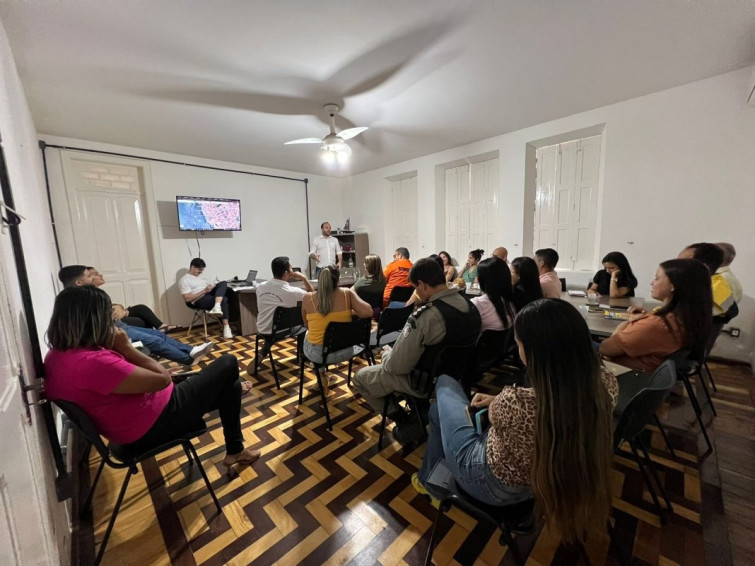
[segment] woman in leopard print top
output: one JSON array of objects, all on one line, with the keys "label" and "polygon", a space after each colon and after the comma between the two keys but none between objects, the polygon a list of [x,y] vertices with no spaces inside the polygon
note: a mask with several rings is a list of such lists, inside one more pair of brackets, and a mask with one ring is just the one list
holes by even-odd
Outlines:
[{"label": "woman in leopard print top", "polygon": [[612,374],[601,371],[585,320],[573,306],[559,299],[541,299],[526,306],[518,315],[514,324],[520,356],[526,365],[528,379],[532,387],[506,387],[496,396],[476,394],[471,403],[474,408],[489,407],[490,427],[479,435],[466,413],[469,402],[459,383],[448,376],[441,376],[436,387],[437,399],[430,411],[430,437],[418,478],[420,483],[427,481],[435,464],[444,458],[461,488],[480,501],[491,504],[510,504],[534,496],[541,511],[567,542],[579,541],[593,524],[604,528],[611,502],[608,475],[612,453],[612,414],[618,394],[618,385]]}]

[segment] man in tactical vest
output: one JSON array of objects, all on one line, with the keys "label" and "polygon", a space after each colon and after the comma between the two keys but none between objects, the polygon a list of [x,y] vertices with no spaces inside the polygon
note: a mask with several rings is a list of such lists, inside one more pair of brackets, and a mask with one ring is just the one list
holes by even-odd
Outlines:
[{"label": "man in tactical vest", "polygon": [[[408,320],[391,351],[383,354],[381,364],[361,369],[353,379],[354,387],[377,413],[382,413],[386,397],[394,392],[402,392],[418,397],[428,397],[432,392],[434,373],[441,371],[461,379],[461,372],[467,360],[460,351],[458,358],[448,360],[448,364],[441,367],[437,364],[443,350],[449,346],[469,347],[467,351],[471,351],[480,332],[481,320],[477,309],[456,288],[448,289],[443,271],[436,260],[424,257],[415,263],[409,273],[409,279],[421,301]],[[388,416],[395,422],[394,437],[404,445],[416,439],[415,419],[411,418],[396,404],[389,405]]]}]

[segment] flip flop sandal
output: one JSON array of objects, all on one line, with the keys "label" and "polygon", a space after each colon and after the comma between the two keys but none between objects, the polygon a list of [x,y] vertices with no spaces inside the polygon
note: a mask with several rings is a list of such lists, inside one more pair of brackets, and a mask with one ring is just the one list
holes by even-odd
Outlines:
[{"label": "flip flop sandal", "polygon": [[242,397],[248,394],[252,391],[254,385],[250,382],[242,379],[241,382],[241,391],[242,389],[241,395]]}]

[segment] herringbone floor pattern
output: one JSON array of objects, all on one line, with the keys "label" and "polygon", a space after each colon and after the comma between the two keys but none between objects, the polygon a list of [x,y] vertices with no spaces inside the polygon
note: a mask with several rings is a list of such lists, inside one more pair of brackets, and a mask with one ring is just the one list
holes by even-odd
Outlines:
[{"label": "herringbone floor pattern", "polygon": [[[295,364],[295,343],[290,340],[274,347],[283,389],[277,391],[267,360],[256,378],[243,372],[242,377],[255,383],[252,393],[242,399],[242,422],[246,445],[262,449],[262,459],[230,480],[222,468],[222,434],[216,414],[207,417],[209,431],[195,443],[224,511],[218,516],[197,470],[189,466],[180,448],[144,464],[141,471],[132,481],[105,556],[105,564],[261,564],[422,564],[435,511],[426,497],[417,494],[410,485],[410,476],[419,467],[425,446],[405,455],[387,432],[383,451],[377,449],[378,418],[346,384],[346,364],[328,373],[330,380],[329,404],[334,431],[328,432],[312,372],[307,369],[304,404],[298,404],[298,368]],[[701,485],[696,430],[690,431],[687,399],[678,398],[668,406],[665,417],[672,426],[672,441],[677,448],[677,460],[671,460],[656,433],[652,437],[653,455],[675,508],[668,524],[660,523],[635,463],[617,456],[613,473],[615,542],[609,553],[608,540],[596,541],[590,550],[597,563],[616,564],[619,553],[633,556],[632,564],[705,564],[705,548],[701,518]],[[440,525],[442,539],[434,554],[435,564],[513,564],[506,548],[499,545],[497,531],[453,509]],[[563,564],[566,560],[553,536],[543,532],[518,538],[530,565]],[[102,536],[123,476],[107,469],[94,499],[94,528],[97,545]],[[254,360],[254,339],[240,337],[219,342],[210,357],[233,353],[244,370]],[[751,402],[734,386],[725,393],[733,404]],[[92,473],[99,461],[92,457]]]}]

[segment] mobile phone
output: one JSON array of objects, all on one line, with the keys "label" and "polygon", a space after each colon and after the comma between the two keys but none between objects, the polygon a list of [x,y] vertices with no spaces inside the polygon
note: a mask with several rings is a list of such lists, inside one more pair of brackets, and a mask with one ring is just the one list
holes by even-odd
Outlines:
[{"label": "mobile phone", "polygon": [[488,414],[488,407],[486,407],[481,409],[475,413],[475,427],[478,433],[478,434],[482,434],[487,427],[489,423]]}]

